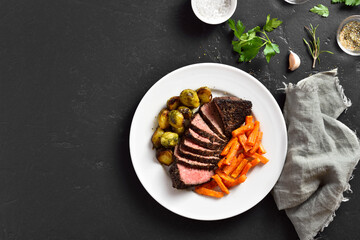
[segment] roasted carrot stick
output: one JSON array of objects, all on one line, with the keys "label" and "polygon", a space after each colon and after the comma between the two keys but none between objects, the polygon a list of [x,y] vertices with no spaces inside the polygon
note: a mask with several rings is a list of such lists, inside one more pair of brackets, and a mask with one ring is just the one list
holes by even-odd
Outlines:
[{"label": "roasted carrot stick", "polygon": [[238,157],[234,157],[230,164],[231,165],[228,165],[224,166],[222,170],[225,174],[230,175],[240,163],[244,156],[241,152]]},{"label": "roasted carrot stick", "polygon": [[221,178],[224,180],[231,182],[235,181],[235,179],[234,179],[222,171],[223,170],[217,169],[216,171],[216,175],[217,173],[220,177]]},{"label": "roasted carrot stick", "polygon": [[260,154],[256,153],[254,153],[254,155],[257,159],[258,157],[260,161],[264,164],[265,164],[270,160],[268,159],[264,156]]},{"label": "roasted carrot stick", "polygon": [[245,124],[248,124],[253,122],[253,116],[251,115],[249,115],[245,117]]},{"label": "roasted carrot stick", "polygon": [[259,132],[259,129],[260,125],[259,121],[255,121],[253,130],[251,132],[249,135],[247,140],[246,145],[253,146],[254,146]]},{"label": "roasted carrot stick", "polygon": [[196,193],[207,196],[218,198],[221,198],[225,195],[223,194],[225,193],[217,191],[210,189],[202,187],[196,187],[195,190]]},{"label": "roasted carrot stick", "polygon": [[232,132],[232,136],[235,137],[239,136],[240,134],[244,134],[246,132],[251,131],[254,127],[254,123],[252,122],[248,123],[250,124],[246,124],[241,126],[233,131]]},{"label": "roasted carrot stick", "polygon": [[252,148],[249,152],[252,153],[254,153],[259,149],[263,135],[263,132],[260,131],[257,137],[256,142]]},{"label": "roasted carrot stick", "polygon": [[230,193],[227,187],[225,186],[220,177],[218,174],[213,175],[212,177],[216,182],[220,188],[222,192],[227,193],[225,194],[229,194]]},{"label": "roasted carrot stick", "polygon": [[244,134],[242,134],[238,136],[238,139],[243,148],[245,152],[248,152],[251,148],[252,147],[246,144],[247,140],[247,136]]},{"label": "roasted carrot stick", "polygon": [[253,165],[249,162],[248,162],[243,169],[240,175],[244,175],[245,174],[246,175],[248,171],[249,171],[252,166]]},{"label": "roasted carrot stick", "polygon": [[241,175],[237,178],[236,178],[234,182],[226,182],[227,189],[228,188],[229,188],[239,185],[239,184],[244,182],[247,178],[245,174],[243,175]]},{"label": "roasted carrot stick", "polygon": [[240,145],[239,141],[234,141],[234,142],[231,147],[228,153],[225,157],[225,159],[223,163],[225,165],[230,165],[231,161],[235,158],[238,151],[240,147]]},{"label": "roasted carrot stick", "polygon": [[237,138],[232,138],[227,144],[224,148],[220,155],[222,156],[226,156],[228,153],[231,147],[235,141],[238,141]]},{"label": "roasted carrot stick", "polygon": [[256,158],[251,161],[250,162],[252,166],[253,167],[260,163],[260,159],[258,158]]},{"label": "roasted carrot stick", "polygon": [[242,159],[242,160],[235,170],[232,172],[231,177],[236,178],[238,177],[245,166],[248,162],[248,160],[246,159]]},{"label": "roasted carrot stick", "polygon": [[265,154],[266,152],[266,151],[263,145],[262,144],[261,142],[257,152],[260,154]]}]

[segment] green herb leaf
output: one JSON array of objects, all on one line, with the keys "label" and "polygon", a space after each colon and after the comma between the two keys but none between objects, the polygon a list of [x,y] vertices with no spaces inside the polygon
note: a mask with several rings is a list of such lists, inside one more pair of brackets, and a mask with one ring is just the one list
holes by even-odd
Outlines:
[{"label": "green herb leaf", "polygon": [[275,55],[276,53],[280,53],[279,48],[280,47],[276,44],[272,43],[267,43],[263,51],[264,54],[268,63],[270,62],[271,57]]},{"label": "green herb leaf", "polygon": [[241,62],[247,62],[251,60],[256,57],[259,51],[263,44],[262,40],[258,37],[254,37],[254,38],[246,42],[242,47],[242,51],[240,55],[239,60]]},{"label": "green herb leaf", "polygon": [[313,8],[310,9],[310,11],[319,15],[323,17],[328,17],[329,15],[329,11],[327,7],[321,4],[317,4],[319,5],[313,7]]},{"label": "green herb leaf", "polygon": [[[259,26],[253,28],[246,32],[245,31],[245,27],[239,19],[236,24],[235,21],[230,18],[228,22],[229,26],[233,31],[235,36],[238,40],[232,42],[233,50],[239,54],[239,62],[248,62],[255,58],[259,52],[262,47],[265,46],[264,52],[267,62],[269,62],[271,57],[280,52],[279,46],[271,42],[265,31],[271,32],[283,22],[275,18],[272,20],[268,14],[266,23],[262,30]],[[258,36],[259,32],[263,36]]]},{"label": "green herb leaf", "polygon": [[235,26],[235,21],[231,19],[228,20],[228,22],[230,27],[234,32],[234,34],[239,40],[241,36],[245,30],[245,28],[243,24],[239,19],[237,23]]},{"label": "green herb leaf", "polygon": [[332,0],[332,3],[345,3],[345,5],[350,6],[359,6],[360,4],[360,0]]},{"label": "green herb leaf", "polygon": [[263,28],[265,31],[270,32],[272,31],[282,24],[282,21],[281,20],[277,20],[277,18],[272,18],[271,20],[270,15],[268,15],[267,18],[265,26]]}]

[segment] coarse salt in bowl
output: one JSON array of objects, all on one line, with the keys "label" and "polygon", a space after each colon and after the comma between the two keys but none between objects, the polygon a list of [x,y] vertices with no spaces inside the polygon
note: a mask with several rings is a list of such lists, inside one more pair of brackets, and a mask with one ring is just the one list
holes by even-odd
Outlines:
[{"label": "coarse salt in bowl", "polygon": [[191,0],[191,5],[194,12],[197,17],[202,21],[209,24],[213,24],[213,25],[222,23],[226,21],[232,16],[235,11],[237,4],[237,0]]}]

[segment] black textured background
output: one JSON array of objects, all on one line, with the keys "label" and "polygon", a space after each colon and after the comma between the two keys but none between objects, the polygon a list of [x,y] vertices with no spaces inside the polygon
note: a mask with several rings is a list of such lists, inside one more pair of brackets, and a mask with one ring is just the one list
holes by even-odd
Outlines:
[{"label": "black textured background", "polygon": [[[189,0],[160,0],[144,1],[116,0],[71,0],[56,1],[40,0],[26,1],[0,1],[0,240],[134,239],[298,239],[295,230],[283,211],[278,211],[271,194],[252,209],[238,216],[221,221],[205,222],[190,220],[176,215],[162,207],[148,195],[137,178],[131,163],[128,142],[130,124],[137,105],[144,94],[156,81],[169,72],[186,65],[201,62],[218,62],[234,66],[253,75],[271,91],[282,108],[284,102],[283,83],[294,83],[316,72],[338,68],[340,80],[348,97],[352,100],[353,106],[340,116],[340,120],[355,131],[359,132],[360,105],[360,58],[347,55],[337,46],[335,35],[338,25],[345,17],[360,13],[360,7],[346,7],[340,4],[331,4],[329,0],[311,1],[302,5],[290,5],[281,0],[240,0],[233,18],[242,20],[248,29],[264,23],[267,13],[284,21],[283,25],[269,35],[280,47],[281,53],[272,58],[269,65],[261,54],[250,63],[238,63],[236,54],[232,51],[231,42],[233,35],[226,23],[214,26],[202,23],[193,14]],[[351,200],[343,203],[336,213],[335,220],[320,235],[320,239],[360,239],[359,223],[360,219],[360,173],[357,169],[351,182],[353,193],[345,193]],[[318,33],[323,49],[333,51],[335,55],[325,54],[321,55],[322,62],[311,70],[311,59],[301,38],[308,37],[303,27],[310,24],[319,25]],[[287,71],[289,48],[299,54],[302,61],[300,68],[294,72]],[[330,16],[326,19],[309,12],[310,8],[319,3],[329,6]]]}]

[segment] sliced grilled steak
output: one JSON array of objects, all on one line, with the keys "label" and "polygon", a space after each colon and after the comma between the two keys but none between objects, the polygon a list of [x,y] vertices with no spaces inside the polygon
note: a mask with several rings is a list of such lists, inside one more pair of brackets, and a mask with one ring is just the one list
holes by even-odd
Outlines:
[{"label": "sliced grilled steak", "polygon": [[209,163],[200,162],[195,160],[189,159],[184,157],[179,154],[179,149],[177,145],[174,150],[174,159],[176,162],[188,167],[198,169],[212,170],[213,169],[217,166],[215,163],[207,162]]},{"label": "sliced grilled steak", "polygon": [[216,142],[212,142],[207,138],[200,135],[190,128],[187,131],[184,136],[197,144],[206,148],[214,150],[219,150],[221,149],[223,145]]},{"label": "sliced grilled steak", "polygon": [[200,135],[209,139],[210,141],[215,142],[220,144],[224,144],[226,143],[225,140],[220,137],[212,130],[210,128],[206,122],[203,119],[199,113],[196,113],[190,124],[190,128]]},{"label": "sliced grilled steak", "polygon": [[208,125],[218,136],[227,141],[227,137],[225,135],[223,130],[222,121],[219,115],[217,108],[212,100],[211,102],[207,103],[200,107],[199,112],[203,119]]},{"label": "sliced grilled steak", "polygon": [[252,105],[251,101],[244,100],[236,97],[218,97],[213,99],[218,111],[224,127],[224,132],[227,137],[231,137],[231,132],[242,125],[247,115],[251,115],[252,109]]},{"label": "sliced grilled steak", "polygon": [[203,147],[197,144],[193,141],[190,139],[184,138],[182,142],[182,144],[181,148],[194,153],[206,156],[219,156],[221,152],[221,150],[214,150]]},{"label": "sliced grilled steak", "polygon": [[170,176],[172,180],[173,186],[173,187],[178,189],[182,189],[201,184],[210,181],[212,176],[214,175],[214,171],[212,170],[205,170],[190,168],[183,165],[179,163],[174,162],[171,166],[169,170]]},{"label": "sliced grilled steak", "polygon": [[220,160],[220,158],[216,156],[208,156],[194,153],[185,149],[184,148],[182,144],[180,144],[178,148],[178,154],[181,156],[190,160],[192,160],[205,163],[210,163],[217,164]]}]

